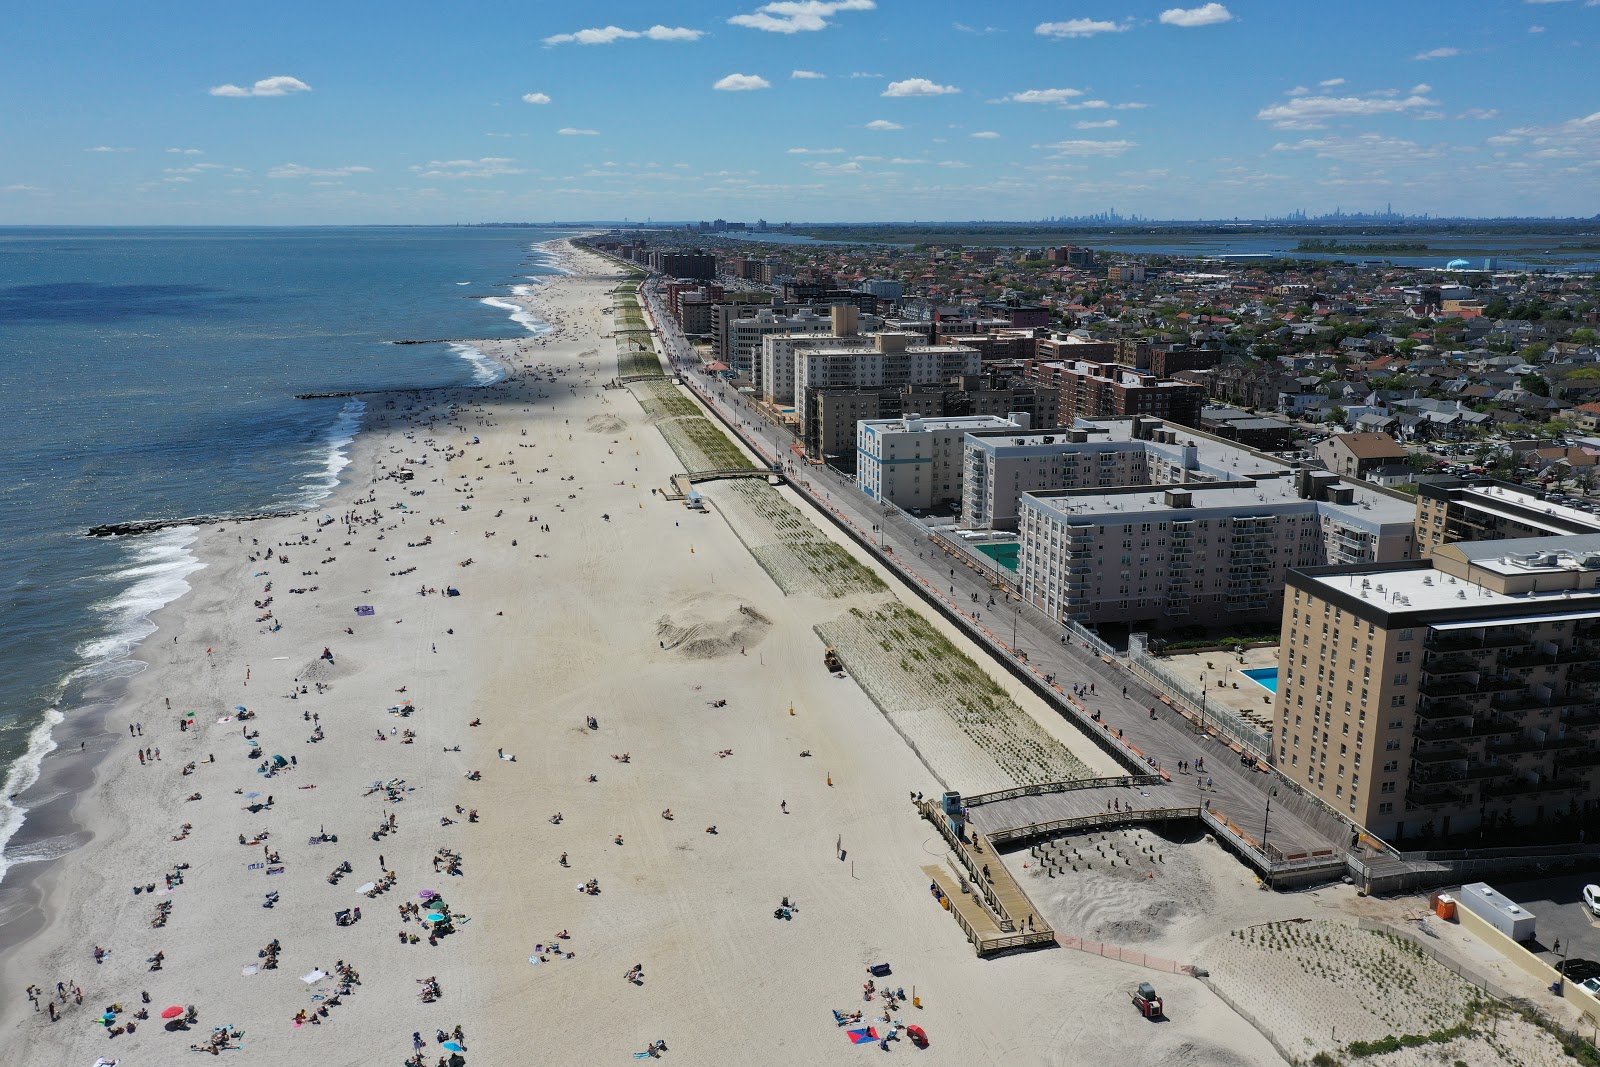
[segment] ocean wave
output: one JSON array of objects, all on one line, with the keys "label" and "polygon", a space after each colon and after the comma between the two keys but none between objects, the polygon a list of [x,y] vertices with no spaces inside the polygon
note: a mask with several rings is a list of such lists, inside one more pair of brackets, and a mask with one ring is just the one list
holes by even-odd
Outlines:
[{"label": "ocean wave", "polygon": [[351,397],[342,406],[325,442],[317,447],[317,452],[323,459],[323,468],[314,474],[310,485],[302,497],[302,502],[311,505],[331,495],[338,485],[343,471],[350,463],[349,448],[359,431],[366,406],[365,402]]},{"label": "ocean wave", "polygon": [[28,747],[12,764],[6,779],[3,797],[0,797],[0,883],[13,862],[24,862],[6,854],[5,847],[25,821],[25,810],[10,799],[33,785],[39,777],[42,760],[57,747],[52,735],[54,727],[66,719],[58,708],[49,708],[41,722],[30,733]]},{"label": "ocean wave", "polygon": [[[541,334],[549,332],[552,327],[520,305],[494,297],[488,297],[481,300],[484,305],[511,312],[509,317],[520,325],[530,334]],[[516,292],[522,287],[515,287],[512,292]]]},{"label": "ocean wave", "polygon": [[105,618],[108,626],[104,635],[80,644],[75,651],[84,662],[68,676],[70,681],[88,677],[118,676],[137,672],[142,666],[129,670],[128,658],[135,646],[157,628],[149,616],[190,589],[187,576],[204,566],[190,550],[199,533],[192,527],[179,527],[143,536],[130,542],[132,558],[124,568],[106,575],[106,581],[130,584],[116,594],[91,606],[91,610]]},{"label": "ocean wave", "polygon": [[472,385],[481,386],[493,384],[503,378],[506,372],[502,365],[472,345],[460,342],[451,342],[448,347],[455,354],[467,362],[473,369]]}]

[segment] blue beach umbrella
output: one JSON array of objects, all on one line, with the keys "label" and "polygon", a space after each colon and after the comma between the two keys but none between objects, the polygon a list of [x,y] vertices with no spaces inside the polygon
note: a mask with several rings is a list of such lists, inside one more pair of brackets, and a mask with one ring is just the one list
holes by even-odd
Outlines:
[{"label": "blue beach umbrella", "polygon": [[460,1052],[465,1051],[465,1047],[460,1043],[453,1041],[447,1041],[442,1043],[442,1048],[456,1052]]}]

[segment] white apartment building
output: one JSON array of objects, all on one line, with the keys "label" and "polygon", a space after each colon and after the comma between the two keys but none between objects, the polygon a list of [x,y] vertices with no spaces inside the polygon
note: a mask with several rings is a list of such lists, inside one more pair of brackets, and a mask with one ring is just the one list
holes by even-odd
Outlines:
[{"label": "white apartment building", "polygon": [[[1028,600],[1058,619],[1148,628],[1272,621],[1280,614],[1287,571],[1293,567],[1396,562],[1414,558],[1413,505],[1409,498],[1360,483],[1344,483],[1329,472],[1303,469],[1187,429],[1175,431],[1150,420],[1082,420],[1076,429],[1100,440],[1072,440],[1072,431],[1057,431],[1054,457],[1003,454],[1009,449],[1038,450],[1044,442],[1016,444],[1017,434],[965,438],[964,503],[1004,501],[1012,490],[994,485],[992,472],[1075,485],[1021,492],[1016,498],[1020,590]],[[971,460],[995,453],[992,464]],[[991,485],[973,486],[980,475]]]},{"label": "white apartment building", "polygon": [[981,374],[982,353],[966,346],[918,344],[922,335],[909,332],[881,332],[858,337],[776,336],[763,339],[761,395],[769,403],[794,403],[804,397],[808,388],[866,388],[944,382],[957,375]]},{"label": "white apartment building", "polygon": [[765,338],[773,336],[831,335],[833,331],[832,318],[809,308],[803,308],[791,315],[764,308],[751,317],[731,320],[728,325],[728,361],[734,372],[751,377],[759,390],[761,386],[762,343]]},{"label": "white apartment building", "polygon": [[1030,417],[1025,413],[1014,413],[1008,418],[996,416],[968,416],[927,418],[912,413],[898,419],[864,420],[857,423],[857,484],[870,498],[906,509],[926,509],[951,501],[960,501],[964,462],[963,439],[970,432],[1027,429]]}]

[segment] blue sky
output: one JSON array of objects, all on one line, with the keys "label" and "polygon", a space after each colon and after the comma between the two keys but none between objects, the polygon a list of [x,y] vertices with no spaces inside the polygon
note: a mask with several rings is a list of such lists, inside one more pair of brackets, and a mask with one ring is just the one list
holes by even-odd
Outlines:
[{"label": "blue sky", "polygon": [[351,223],[579,219],[1029,219],[1109,210],[1152,217],[1219,218],[1381,208],[1440,214],[1594,214],[1600,210],[1600,0],[1508,0],[1162,3],[902,0],[522,3],[344,0],[264,4],[69,2],[8,6],[0,54],[0,223]]}]

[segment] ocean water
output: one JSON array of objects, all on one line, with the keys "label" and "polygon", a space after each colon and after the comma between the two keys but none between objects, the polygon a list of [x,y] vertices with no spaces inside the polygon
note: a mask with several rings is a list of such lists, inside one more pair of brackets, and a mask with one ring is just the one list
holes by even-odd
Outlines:
[{"label": "ocean water", "polygon": [[[466,343],[393,346],[390,340],[512,338],[540,331],[544,325],[503,297],[557,271],[534,245],[569,231],[438,227],[353,228],[0,228],[0,781],[6,798],[33,784],[40,759],[51,749],[50,728],[107,682],[142,669],[129,653],[154,628],[147,616],[185,591],[198,564],[188,550],[194,535],[178,530],[121,539],[87,538],[86,528],[98,522],[308,508],[334,488],[365,406],[356,398],[296,401],[293,394],[491,383],[499,366]],[[0,848],[15,832],[25,814],[0,798]],[[0,856],[0,878],[8,862],[41,856]]]}]

